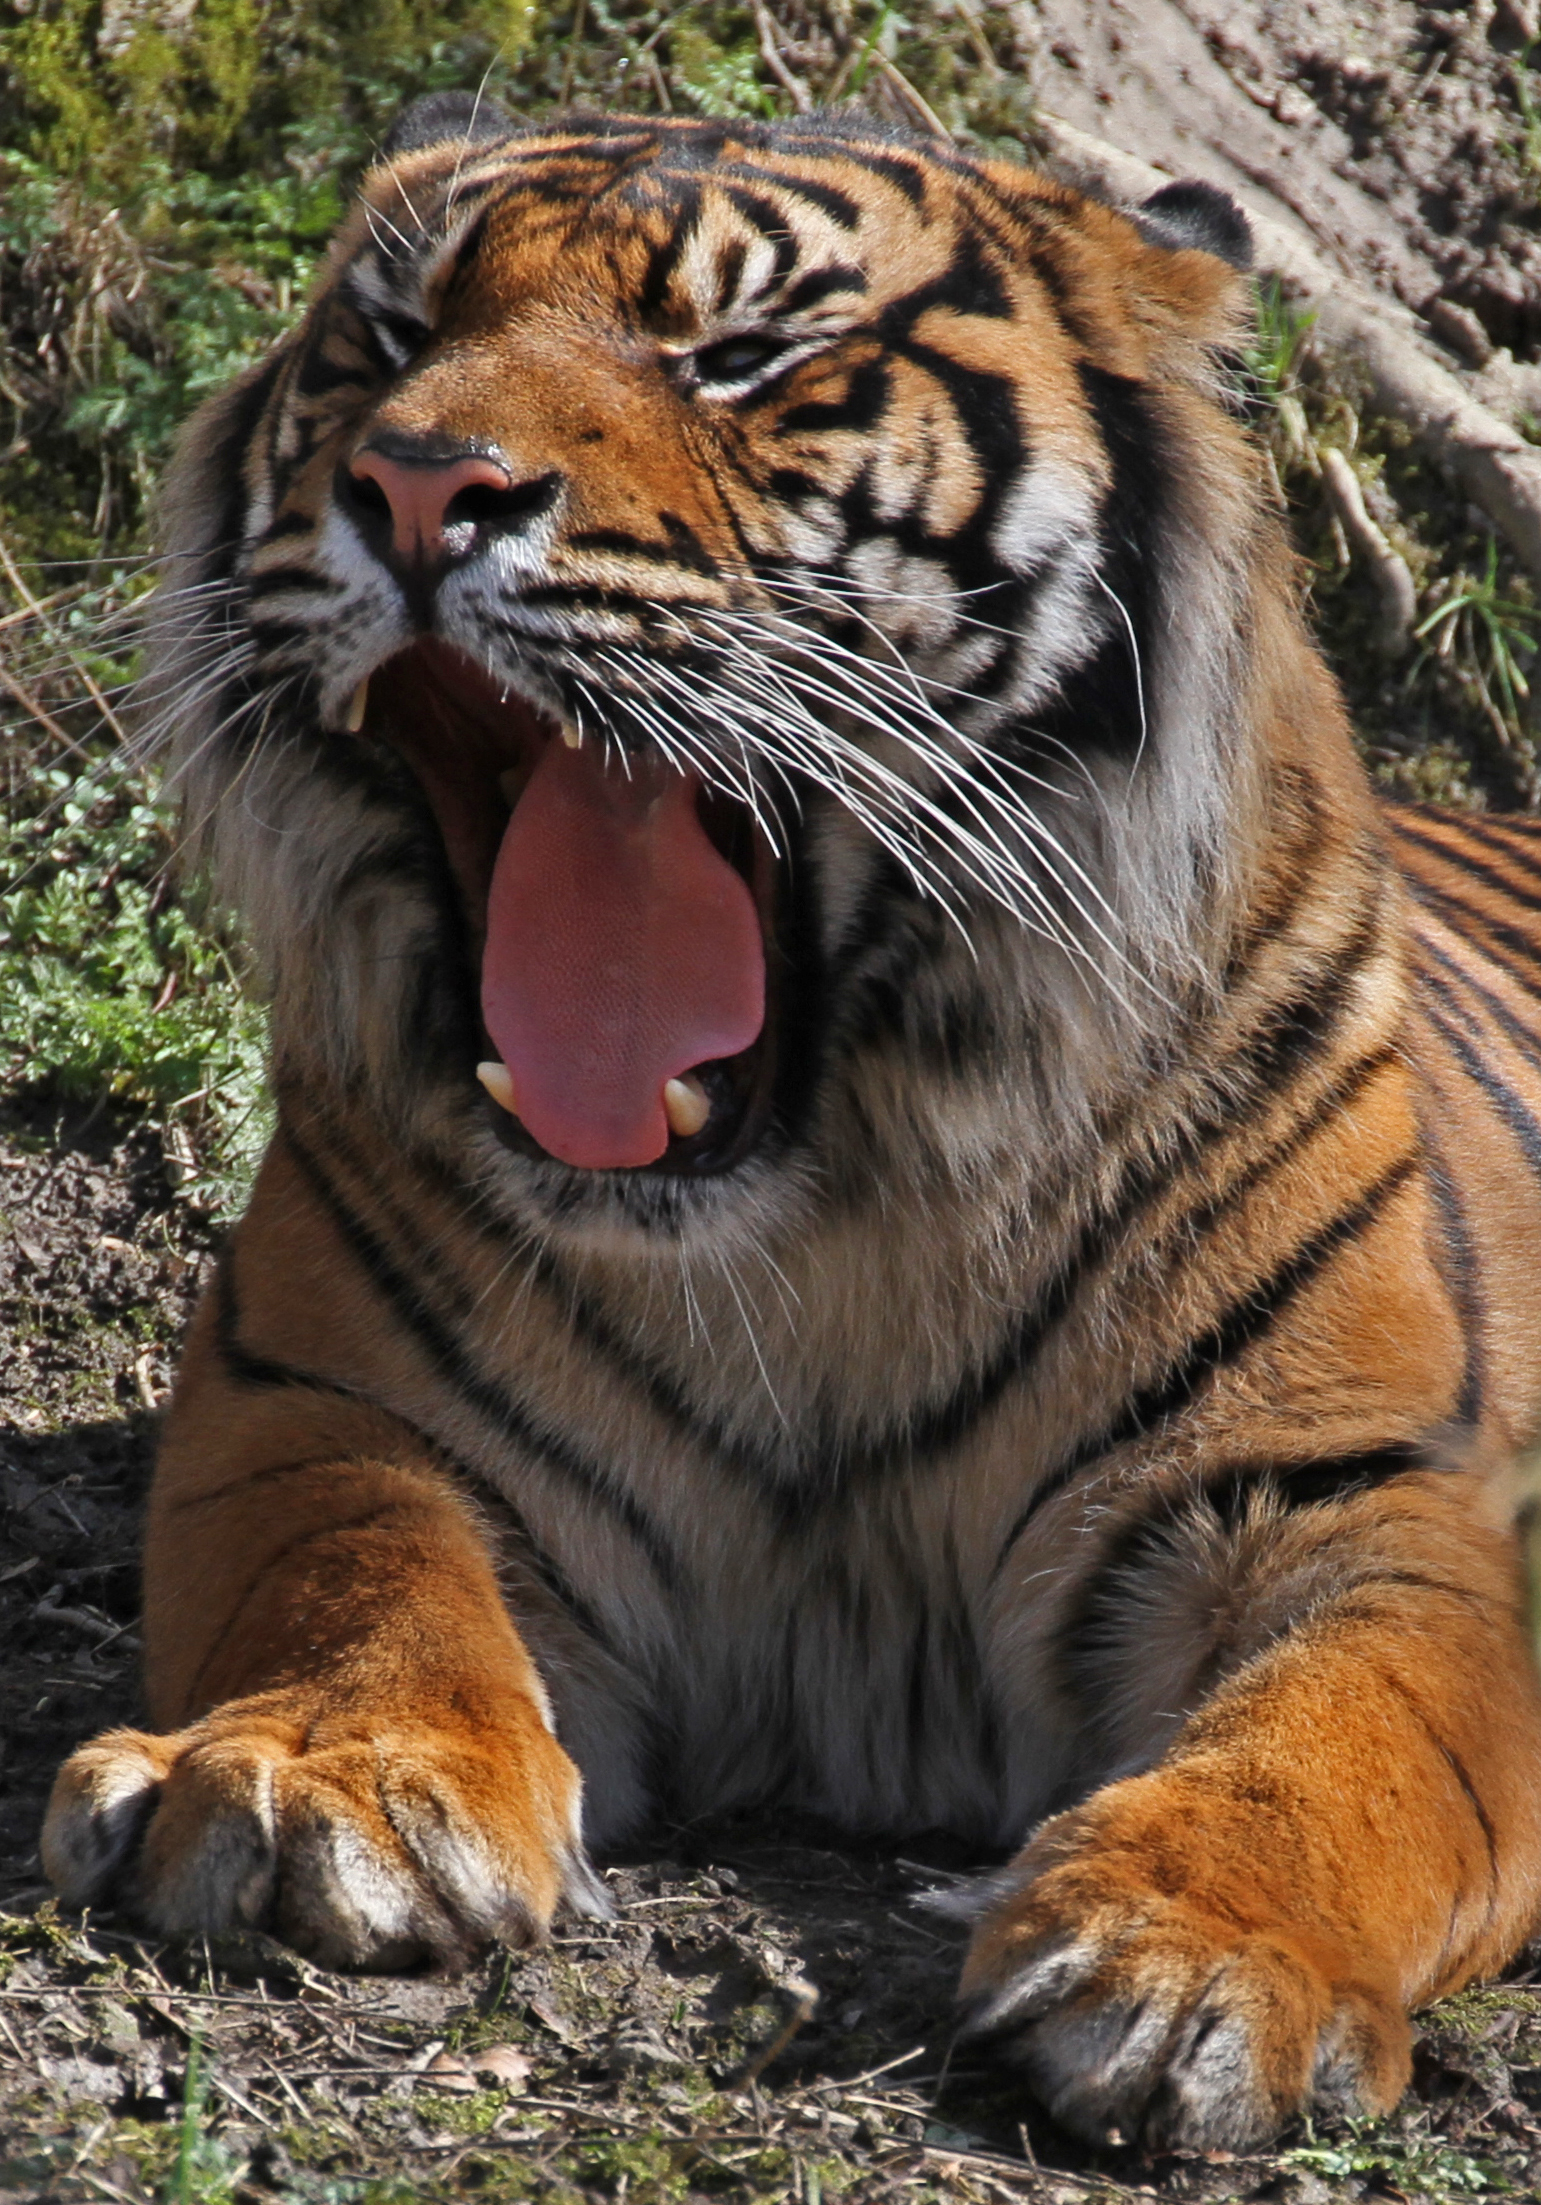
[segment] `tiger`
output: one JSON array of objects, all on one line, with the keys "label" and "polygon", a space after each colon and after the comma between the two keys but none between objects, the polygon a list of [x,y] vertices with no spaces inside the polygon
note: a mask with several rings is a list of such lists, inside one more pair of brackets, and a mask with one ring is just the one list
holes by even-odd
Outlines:
[{"label": "tiger", "polygon": [[167,1936],[260,1926],[329,1968],[451,1967],[612,1904],[592,1861],[669,1819],[795,1810],[856,1834],[946,1830],[974,1849],[958,2021],[1071,2134],[1156,2148],[1243,2148],[1313,2107],[1384,2111],[1408,2082],[1413,2011],[1511,1958],[1541,1904],[1541,1696],[1529,1662],[1507,1469],[1541,1422],[1541,821],[1400,806],[1371,789],[1319,650],[1239,371],[1252,313],[1246,218],[1213,186],[1179,182],[1119,209],[1013,160],[842,114],[774,121],[581,113],[520,123],[480,97],[439,93],[405,110],[358,190],[302,321],[190,423],[165,487],[164,565],[142,711],[169,744],[192,856],[243,923],[271,1005],[277,1131],[193,1325],[160,1442],[144,1562],[148,1730],[117,1729],[74,1751],[54,1785],[42,1854],[65,1903],[122,1903]]}]

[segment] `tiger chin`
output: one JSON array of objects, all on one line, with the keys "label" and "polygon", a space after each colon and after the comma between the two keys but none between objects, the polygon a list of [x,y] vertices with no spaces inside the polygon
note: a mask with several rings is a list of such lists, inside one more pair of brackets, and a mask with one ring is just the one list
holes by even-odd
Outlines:
[{"label": "tiger chin", "polygon": [[653,1821],[783,1802],[865,1832],[945,1828],[1016,1857],[982,1886],[961,1986],[965,2026],[998,2041],[1052,2114],[1086,2138],[1236,2148],[1316,2104],[1386,2109],[1408,2079],[1411,2009],[1509,1958],[1541,1902],[1541,1725],[1501,1471],[1541,1406],[1541,826],[1382,804],[1355,763],[1340,700],[1297,616],[1297,582],[1233,378],[1248,308],[1246,225],[1222,194],[1179,184],[1122,213],[1018,167],[842,118],[770,124],[580,116],[525,130],[484,104],[444,96],[408,109],[362,188],[301,325],[191,424],[165,495],[167,558],[143,707],[175,758],[194,854],[244,920],[272,997],[278,1132],[187,1345],[149,1506],[145,1627],[151,1731],[97,1738],[57,1778],[43,1857],[67,1902],[120,1899],[169,1935],[259,1924],[334,1967],[443,1964],[609,1902],[587,1859]]}]

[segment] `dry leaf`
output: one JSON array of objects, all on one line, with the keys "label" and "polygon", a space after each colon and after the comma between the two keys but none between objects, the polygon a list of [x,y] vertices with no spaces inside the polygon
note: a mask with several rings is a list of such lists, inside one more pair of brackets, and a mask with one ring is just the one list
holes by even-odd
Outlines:
[{"label": "dry leaf", "polygon": [[509,2089],[521,2089],[532,2071],[533,2063],[529,2055],[512,2044],[506,2042],[489,2046],[467,2055],[468,2063],[477,2076],[488,2078],[496,2084]]},{"label": "dry leaf", "polygon": [[474,2093],[478,2087],[471,2068],[458,2055],[441,2050],[427,2064],[422,2073],[423,2081],[433,2087],[460,2094]]}]

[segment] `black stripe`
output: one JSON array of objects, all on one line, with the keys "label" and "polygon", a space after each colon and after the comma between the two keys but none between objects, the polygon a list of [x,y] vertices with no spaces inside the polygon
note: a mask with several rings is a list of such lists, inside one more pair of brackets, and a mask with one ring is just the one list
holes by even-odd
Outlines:
[{"label": "black stripe", "polygon": [[1076,1674],[1094,1668],[1097,1658],[1123,1645],[1137,1655],[1136,1632],[1149,1627],[1148,1615],[1130,1607],[1134,1582],[1145,1569],[1176,1556],[1186,1535],[1203,1535],[1214,1517],[1227,1532],[1241,1527],[1253,1507],[1272,1505],[1287,1512],[1330,1507],[1408,1475],[1439,1468],[1415,1443],[1396,1440],[1379,1447],[1307,1462],[1281,1463],[1271,1460],[1206,1471],[1199,1482],[1160,1485],[1140,1496],[1146,1505],[1116,1524],[1055,1637],[1055,1654],[1079,1696],[1091,1680]]},{"label": "black stripe", "polygon": [[[1112,1242],[1128,1230],[1138,1212],[1171,1184],[1179,1169],[1196,1162],[1198,1146],[1181,1160],[1141,1167],[1138,1204],[1087,1229],[1071,1262],[1064,1266],[1032,1313],[1019,1327],[1006,1353],[998,1356],[985,1381],[993,1387],[986,1400],[981,1385],[969,1422],[974,1421],[1012,1378],[1023,1375],[1055,1324],[1062,1319],[1089,1271],[1108,1254]],[[1214,1228],[1225,1213],[1291,1160],[1397,1056],[1389,1045],[1357,1061],[1278,1142],[1246,1165],[1231,1182],[1172,1220],[1162,1237],[1162,1251],[1184,1247]],[[951,1429],[956,1394],[942,1412],[910,1425],[910,1452],[931,1453],[963,1436]],[[1216,1138],[1233,1129],[1234,1121],[1222,1119],[1203,1131],[1202,1139]]]},{"label": "black stripe", "polygon": [[[1453,1012],[1458,1012],[1474,1030],[1480,1030],[1480,1022],[1471,1010],[1458,1002],[1458,988],[1477,998],[1490,1023],[1500,1027],[1526,1062],[1541,1071],[1541,1034],[1515,1015],[1501,998],[1426,935],[1414,934],[1416,948],[1441,966],[1450,979],[1444,980],[1421,964],[1416,975],[1420,983],[1434,990]],[[1466,945],[1479,958],[1484,954],[1472,945]]]},{"label": "black stripe", "polygon": [[1398,1440],[1348,1454],[1294,1463],[1244,1464],[1204,1474],[1203,1496],[1227,1528],[1235,1528],[1242,1520],[1251,1496],[1268,1497],[1286,1512],[1324,1507],[1372,1490],[1412,1473],[1438,1470],[1445,1466],[1415,1442]]},{"label": "black stripe", "polygon": [[669,237],[650,251],[647,268],[637,299],[637,308],[644,320],[657,314],[665,302],[671,281],[687,246],[696,231],[700,216],[699,191],[693,183],[687,183],[681,195],[681,203]]},{"label": "black stripe", "polygon": [[861,270],[837,265],[809,271],[795,282],[777,306],[780,313],[794,313],[804,311],[828,297],[838,294],[862,294],[868,289],[868,279]]},{"label": "black stripe", "polygon": [[[295,590],[323,596],[339,596],[347,585],[300,566],[270,567],[248,576],[247,584],[248,600],[254,603],[269,595]],[[265,540],[272,541],[272,530]]]},{"label": "black stripe", "polygon": [[[1304,831],[1277,854],[1290,865],[1279,897],[1262,911],[1251,913],[1227,965],[1224,983],[1231,993],[1254,967],[1259,950],[1288,934],[1307,895],[1317,892],[1318,866],[1328,842],[1328,813],[1319,788],[1307,775],[1291,773],[1284,775],[1305,817]],[[1282,808],[1282,796],[1276,802]]]},{"label": "black stripe", "polygon": [[1115,756],[1138,756],[1150,735],[1148,685],[1154,677],[1153,625],[1158,599],[1157,577],[1166,560],[1160,534],[1173,501],[1167,448],[1171,440],[1148,392],[1140,383],[1081,361],[1076,370],[1084,403],[1111,462],[1112,479],[1098,519],[1097,571],[1109,594],[1103,602],[1105,631],[1092,657],[1064,681],[1058,702],[1034,720],[1045,735],[1066,743],[1077,756],[1091,744]]},{"label": "black stripe", "polygon": [[848,377],[843,397],[836,401],[806,401],[789,407],[775,422],[773,433],[778,437],[810,431],[857,430],[864,431],[875,428],[887,410],[891,384],[890,365],[880,356],[859,363]]},{"label": "black stripe", "polygon": [[862,211],[859,203],[847,193],[831,185],[793,174],[745,163],[721,165],[714,173],[714,181],[721,179],[769,186],[817,207],[840,227],[848,231],[855,231],[860,225]]},{"label": "black stripe", "polygon": [[732,238],[728,242],[718,257],[716,308],[719,313],[723,312],[735,295],[743,276],[748,249],[742,239]]},{"label": "black stripe", "polygon": [[[251,1352],[240,1339],[240,1314],[234,1276],[234,1250],[227,1248],[216,1274],[216,1342],[228,1378],[251,1387],[298,1388],[324,1393],[380,1413],[383,1406],[355,1388],[297,1366]],[[611,1653],[617,1652],[602,1617],[582,1595],[557,1559],[537,1538],[525,1516],[511,1500],[499,1493],[492,1497],[497,1508],[507,1515],[533,1571],[575,1625]],[[444,1460],[468,1485],[485,1492],[485,1482],[431,1434],[393,1408],[385,1412],[428,1451]],[[257,1476],[302,1465],[266,1466]],[[231,1489],[226,1487],[206,1500],[218,1499]]]},{"label": "black stripe", "polygon": [[234,1273],[234,1246],[226,1248],[219,1261],[215,1279],[215,1341],[225,1372],[234,1383],[255,1388],[301,1387],[357,1402],[365,1400],[354,1388],[287,1362],[256,1354],[247,1348],[240,1338],[240,1313]]},{"label": "black stripe", "polygon": [[[1355,1595],[1386,1586],[1430,1592],[1455,1600],[1475,1613],[1486,1615],[1491,1614],[1492,1604],[1477,1588],[1408,1568],[1369,1568],[1355,1576],[1350,1592]],[[1518,1623],[1523,1620],[1516,1610],[1513,1620]],[[1451,1464],[1450,1468],[1459,1469],[1460,1464]],[[1371,1612],[1366,1607],[1360,1612]]]},{"label": "black stripe", "polygon": [[1266,1278],[1237,1298],[1218,1321],[1193,1338],[1156,1381],[1132,1394],[1117,1418],[1083,1441],[1064,1462],[1042,1480],[1016,1518],[1003,1541],[992,1573],[997,1575],[1034,1516],[1092,1462],[1182,1414],[1211,1379],[1264,1337],[1291,1303],[1323,1272],[1340,1249],[1377,1220],[1393,1198],[1418,1170],[1420,1158],[1411,1153],[1387,1169],[1359,1199],[1307,1238]]},{"label": "black stripe", "polygon": [[298,535],[311,535],[316,527],[316,517],[307,511],[290,509],[280,512],[269,525],[260,540],[263,546]]},{"label": "black stripe", "polygon": [[1462,1423],[1475,1426],[1483,1412],[1487,1364],[1487,1307],[1482,1281],[1480,1259],[1461,1196],[1440,1141],[1424,1111],[1421,1129],[1426,1175],[1439,1217],[1446,1259],[1439,1267],[1444,1285],[1454,1305],[1462,1333],[1465,1361],[1455,1414]]},{"label": "black stripe", "polygon": [[1513,1134],[1533,1172],[1541,1179],[1541,1122],[1461,1033],[1434,1009],[1430,1008],[1425,1012],[1430,1025],[1491,1102]]},{"label": "black stripe", "polygon": [[833,139],[819,142],[827,149],[851,160],[853,164],[893,185],[917,208],[924,204],[927,186],[926,172],[918,159],[903,158],[898,152],[881,152],[870,147],[847,144]]},{"label": "black stripe", "polygon": [[[1450,891],[1438,889],[1414,874],[1403,874],[1416,901],[1437,914],[1445,924],[1510,977],[1528,994],[1541,998],[1541,949],[1535,937],[1494,918]],[[1494,941],[1513,954],[1507,956],[1491,945]],[[1491,941],[1479,939],[1479,935],[1491,936]]]},{"label": "black stripe", "polygon": [[[1452,850],[1436,835],[1420,830],[1404,819],[1398,819],[1393,822],[1395,832],[1400,838],[1436,855],[1455,872],[1469,874],[1489,885],[1526,910],[1541,911],[1541,890],[1533,894],[1516,887],[1510,879],[1496,868],[1464,850]],[[1533,953],[1541,955],[1533,942]]]},{"label": "black stripe", "polygon": [[[1224,1069],[1229,1089],[1240,1072],[1254,1095],[1264,1100],[1299,1072],[1319,1059],[1335,1036],[1353,986],[1381,944],[1380,912],[1374,907],[1364,912],[1349,935],[1331,952],[1324,963],[1294,978],[1294,992],[1264,1012],[1255,1030]],[[1249,976],[1245,968],[1230,975],[1232,994]],[[1233,1102],[1228,1123],[1235,1125],[1241,1103]]]},{"label": "black stripe", "polygon": [[222,548],[224,554],[211,571],[223,577],[232,571],[234,550],[243,537],[248,505],[244,462],[269,399],[289,368],[292,346],[283,346],[220,402],[219,435],[215,450],[207,456],[200,471],[202,480],[225,487],[217,517],[209,532],[212,542]]},{"label": "black stripe", "polygon": [[[661,510],[656,517],[666,532],[666,540],[644,538],[619,529],[597,529],[572,533],[568,540],[571,549],[604,551],[645,563],[668,566],[713,576],[719,572],[719,563],[709,555],[692,529],[680,517]],[[521,591],[520,602],[530,602],[529,595]]]},{"label": "black stripe", "polygon": [[1482,1834],[1486,1850],[1490,1889],[1489,1916],[1499,1887],[1499,1852],[1496,1830],[1462,1758],[1441,1734],[1420,1702],[1398,1676],[1377,1666],[1372,1673],[1407,1707],[1435,1750],[1445,1761],[1469,1805]]},{"label": "black stripe", "polygon": [[1516,845],[1536,838],[1521,828],[1474,816],[1461,818],[1459,829],[1461,834],[1502,855],[1524,874],[1541,884],[1541,861],[1530,851]]},{"label": "black stripe", "polygon": [[660,1529],[604,1467],[550,1431],[542,1431],[513,1395],[481,1373],[422,1299],[418,1285],[399,1268],[382,1242],[343,1200],[316,1159],[286,1125],[280,1134],[328,1217],[404,1331],[411,1336],[440,1376],[507,1442],[528,1452],[544,1467],[579,1487],[587,1498],[604,1506],[647,1556],[661,1580],[672,1592],[681,1589],[680,1563]]},{"label": "black stripe", "polygon": [[772,249],[772,268],[752,295],[752,299],[766,299],[791,273],[799,260],[799,241],[784,208],[762,194],[725,181],[720,187],[737,212],[758,231]]},{"label": "black stripe", "polygon": [[921,316],[937,308],[947,308],[963,316],[1010,320],[1016,309],[1007,291],[1000,269],[987,258],[978,239],[961,230],[955,239],[951,258],[942,273],[896,300],[884,312],[882,328],[909,337]]}]

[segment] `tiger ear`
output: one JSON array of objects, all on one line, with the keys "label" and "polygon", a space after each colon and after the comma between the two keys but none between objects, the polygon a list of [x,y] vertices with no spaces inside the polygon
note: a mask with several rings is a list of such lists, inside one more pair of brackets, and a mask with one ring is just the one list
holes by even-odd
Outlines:
[{"label": "tiger ear", "polygon": [[445,141],[477,142],[505,138],[513,134],[517,125],[501,107],[479,95],[464,91],[448,91],[425,95],[410,103],[396,116],[377,156],[382,163]]},{"label": "tiger ear", "polygon": [[1240,272],[1251,271],[1254,259],[1253,241],[1247,218],[1237,202],[1221,189],[1198,180],[1184,180],[1164,186],[1132,210],[1132,218],[1147,243],[1170,250],[1201,250],[1212,254]]}]

